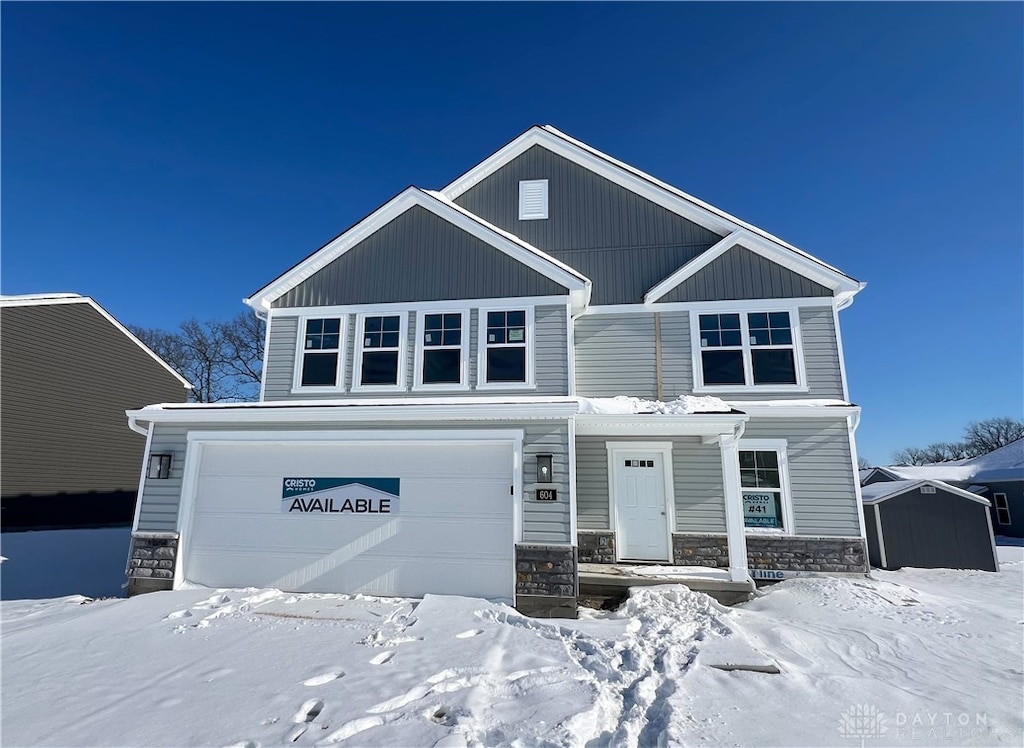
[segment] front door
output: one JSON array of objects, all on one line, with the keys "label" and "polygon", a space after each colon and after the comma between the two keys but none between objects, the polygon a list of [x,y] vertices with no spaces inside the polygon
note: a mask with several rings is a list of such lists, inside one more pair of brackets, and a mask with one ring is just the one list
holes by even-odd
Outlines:
[{"label": "front door", "polygon": [[669,561],[669,510],[667,499],[664,453],[652,451],[640,451],[614,449],[613,454],[613,473],[616,516],[616,539],[619,559],[661,561]]}]

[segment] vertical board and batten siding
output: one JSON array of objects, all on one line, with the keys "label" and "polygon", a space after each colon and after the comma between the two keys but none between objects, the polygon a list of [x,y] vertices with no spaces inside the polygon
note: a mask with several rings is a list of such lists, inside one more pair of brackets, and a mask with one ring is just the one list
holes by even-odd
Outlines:
[{"label": "vertical board and batten siding", "polygon": [[742,247],[738,246],[729,250],[660,298],[658,303],[756,299],[799,298],[806,297],[832,297],[832,290]]},{"label": "vertical board and batten siding", "polygon": [[[265,401],[322,399],[343,396],[347,399],[391,397],[404,395],[457,397],[476,395],[478,352],[479,309],[471,309],[468,331],[469,361],[468,372],[470,390],[431,390],[413,391],[417,316],[415,312],[408,312],[408,333],[405,364],[406,390],[391,392],[352,392],[356,335],[354,314],[347,315],[344,370],[345,391],[313,391],[297,393],[292,392],[296,356],[302,353],[298,348],[298,318],[276,313],[270,318],[270,332],[263,397]],[[549,396],[563,396],[569,393],[567,317],[566,307],[557,304],[534,307],[534,348],[536,389],[527,391],[532,395]],[[498,394],[502,391],[488,388],[487,395]],[[508,308],[515,308],[517,303],[511,302]],[[523,394],[522,389],[511,390]]]},{"label": "vertical board and batten siding", "polygon": [[135,493],[146,439],[128,428],[125,411],[160,402],[185,402],[188,392],[183,383],[89,303],[81,302],[2,307],[0,314],[0,379],[0,412],[2,493],[4,497],[123,492]]},{"label": "vertical board and batten siding", "polygon": [[[584,274],[593,281],[592,304],[640,303],[649,289],[720,240],[720,236],[538,145],[529,149],[454,199],[460,206],[541,249]],[[518,220],[519,184],[520,180],[548,179],[548,218],[541,220]]]},{"label": "vertical board and batten siding", "polygon": [[850,438],[845,417],[834,420],[819,418],[791,419],[751,419],[746,426],[742,439],[786,439],[795,529],[797,535],[852,537],[860,537],[860,519],[850,447]]},{"label": "vertical board and batten siding", "polygon": [[[576,320],[575,335],[577,393],[582,396],[600,397],[620,394],[651,398],[657,397],[657,376],[654,313],[584,315]],[[753,388],[748,392],[728,392],[728,400],[799,399],[805,398],[840,399],[844,397],[838,347],[831,307],[804,307],[799,310],[800,331],[808,391],[798,392]],[[694,388],[693,358],[689,313],[684,311],[659,312],[661,329],[662,392],[665,400],[692,393]]]},{"label": "vertical board and batten siding", "polygon": [[635,313],[629,314],[585,315],[576,319],[574,331],[576,389],[577,395],[589,397],[609,397],[617,395],[628,395],[650,398],[657,398],[657,380],[655,350],[654,314]]},{"label": "vertical board and batten siding", "polygon": [[[458,423],[453,428],[457,430],[487,429],[520,429],[524,430],[523,453],[523,543],[575,543],[575,539],[570,537],[568,427],[564,422],[535,422],[475,421]],[[437,424],[367,423],[344,428],[336,424],[315,424],[295,423],[266,425],[240,424],[213,425],[203,424],[192,427],[176,424],[157,424],[152,441],[152,452],[171,452],[173,456],[170,478],[159,480],[147,478],[142,491],[138,530],[143,532],[176,531],[182,489],[188,430],[210,431],[285,432],[289,430],[312,431],[329,431],[446,430]],[[537,502],[535,498],[536,454],[551,454],[553,458],[553,482],[544,486],[557,488],[559,498],[557,502]]]},{"label": "vertical board and batten siding", "polygon": [[[698,437],[678,437],[672,440],[673,478],[677,532],[726,532],[723,483],[720,448],[716,445],[703,445]],[[626,437],[578,436],[576,449],[578,525],[580,529],[606,530],[611,528],[607,441],[668,441],[657,437]]]},{"label": "vertical board and batten siding", "polygon": [[487,243],[471,235],[420,206],[413,206],[272,303],[274,308],[413,302],[525,296],[564,295],[567,289]]}]

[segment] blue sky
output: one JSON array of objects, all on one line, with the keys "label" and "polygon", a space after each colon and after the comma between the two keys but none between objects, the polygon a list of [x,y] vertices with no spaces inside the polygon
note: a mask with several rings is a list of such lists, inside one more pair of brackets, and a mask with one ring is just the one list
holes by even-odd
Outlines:
[{"label": "blue sky", "polygon": [[170,328],[188,318],[225,319],[245,309],[239,301],[411,183],[436,190],[532,125],[549,124],[775,234],[869,284],[841,318],[852,398],[865,408],[858,440],[862,455],[883,464],[897,447],[957,439],[967,421],[1022,413],[1024,242],[1024,5],[1017,3],[516,4],[4,3],[0,8],[2,43],[2,246],[0,289],[7,294],[70,290],[92,296],[125,323]]}]

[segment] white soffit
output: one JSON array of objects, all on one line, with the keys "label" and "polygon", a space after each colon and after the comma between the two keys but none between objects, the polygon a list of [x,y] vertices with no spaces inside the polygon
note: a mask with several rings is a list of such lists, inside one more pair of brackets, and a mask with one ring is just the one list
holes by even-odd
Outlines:
[{"label": "white soffit", "polygon": [[392,220],[413,207],[420,206],[545,276],[579,295],[589,288],[590,281],[584,276],[525,242],[500,230],[438,195],[410,186],[365,218],[248,298],[242,299],[244,303],[259,311],[269,310],[273,301],[311,277]]}]

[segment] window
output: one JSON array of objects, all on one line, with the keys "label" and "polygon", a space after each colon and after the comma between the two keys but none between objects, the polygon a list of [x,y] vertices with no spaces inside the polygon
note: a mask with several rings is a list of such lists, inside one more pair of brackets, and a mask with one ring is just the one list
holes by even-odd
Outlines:
[{"label": "window", "polygon": [[519,220],[525,220],[548,219],[548,180],[528,180],[519,182]]},{"label": "window", "polygon": [[1001,525],[1011,525],[1011,517],[1008,505],[1007,495],[1004,493],[995,493],[993,497],[996,510],[997,523]]},{"label": "window", "polygon": [[301,346],[300,369],[298,377],[300,387],[313,387],[336,388],[341,386],[339,364],[343,338],[343,320],[339,317],[331,318],[311,318],[300,321]]},{"label": "window", "polygon": [[429,387],[447,388],[464,387],[468,385],[466,374],[468,359],[466,340],[463,330],[463,320],[467,315],[462,312],[419,312],[417,320],[418,339],[415,383],[417,387]]},{"label": "window", "polygon": [[740,482],[743,505],[745,528],[750,529],[783,532],[792,532],[791,502],[789,495],[786,450],[783,442],[741,440],[739,459]]},{"label": "window", "polygon": [[752,386],[800,386],[801,375],[790,311],[706,314],[698,314],[697,331],[700,354],[699,367],[702,387],[731,388]]},{"label": "window", "polygon": [[360,315],[357,328],[359,332],[359,343],[356,356],[353,389],[366,388],[377,388],[392,389],[404,387],[404,354],[406,331],[405,314],[381,315],[366,314]]},{"label": "window", "polygon": [[531,384],[531,375],[529,361],[528,340],[532,326],[532,309],[503,311],[489,310],[481,310],[481,315],[485,324],[485,328],[482,384],[488,385]]}]

